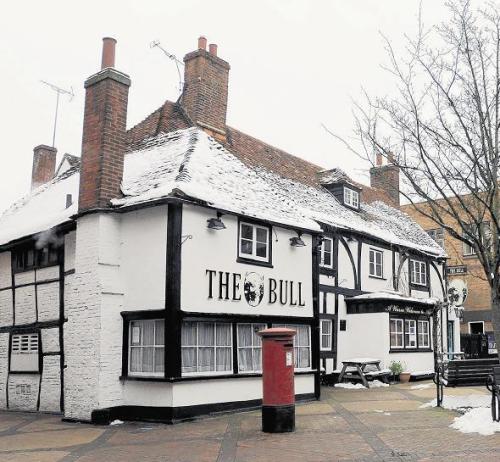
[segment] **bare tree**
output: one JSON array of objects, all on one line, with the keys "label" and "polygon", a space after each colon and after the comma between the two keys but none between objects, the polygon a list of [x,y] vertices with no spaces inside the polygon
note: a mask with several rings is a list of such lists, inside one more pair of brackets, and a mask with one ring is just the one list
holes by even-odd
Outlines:
[{"label": "bare tree", "polygon": [[419,28],[416,38],[405,37],[405,50],[399,54],[391,42],[384,38],[390,64],[384,68],[395,83],[396,95],[373,98],[366,94],[366,102],[355,106],[355,130],[360,142],[356,147],[342,139],[349,148],[365,158],[372,159],[374,150],[400,168],[403,180],[402,193],[413,206],[455,238],[472,247],[480,262],[491,290],[492,321],[497,345],[500,345],[500,249],[499,245],[500,207],[499,187],[500,71],[500,13],[496,4],[483,2],[481,7],[473,7],[470,0],[455,0],[447,3],[450,18],[446,23],[425,29],[419,16]]}]

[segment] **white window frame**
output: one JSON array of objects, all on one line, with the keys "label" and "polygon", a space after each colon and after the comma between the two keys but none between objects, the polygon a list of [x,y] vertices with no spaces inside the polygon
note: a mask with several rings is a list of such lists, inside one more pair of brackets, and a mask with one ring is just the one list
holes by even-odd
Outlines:
[{"label": "white window frame", "polygon": [[[240,221],[239,226],[238,249],[238,254],[239,258],[254,260],[264,262],[270,262],[270,237],[271,231],[269,227],[243,221]],[[257,229],[264,230],[266,233],[266,256],[262,257],[257,255],[257,243],[263,244],[265,242],[257,241]],[[241,247],[242,241],[252,242],[252,252],[249,254],[241,252]],[[252,239],[242,238],[242,226],[247,226],[252,228]]]},{"label": "white window frame", "polygon": [[[369,276],[377,278],[383,279],[384,253],[383,251],[373,248],[369,248]],[[381,262],[377,263],[377,255],[380,256],[380,261]],[[377,269],[381,270],[379,275]],[[373,268],[373,273],[372,271]]]},{"label": "white window frame", "polygon": [[429,236],[442,248],[444,249],[444,232],[445,234],[444,228],[436,228],[434,229],[430,229],[426,231]]},{"label": "white window frame", "polygon": [[[418,336],[418,348],[430,348],[430,322],[427,320],[418,320],[418,326],[417,330]],[[423,325],[427,326],[427,332],[424,333],[422,327]],[[425,343],[424,339],[426,339]]]},{"label": "white window frame", "polygon": [[[181,345],[181,358],[182,356],[182,348],[197,348],[197,369],[199,366],[199,349],[201,348],[214,347],[214,367],[217,368],[217,349],[228,348],[231,350],[230,359],[230,363],[228,369],[221,371],[214,370],[210,371],[200,371],[186,372],[182,371],[183,367],[181,363],[181,374],[183,377],[196,376],[212,376],[233,374],[233,328],[231,323],[221,322],[199,321],[186,321],[197,324],[197,337],[195,345]],[[199,345],[199,334],[198,325],[203,323],[204,324],[214,324],[214,345]],[[229,326],[230,330],[230,338],[231,340],[229,345],[216,345],[217,335],[217,325],[222,325]]]},{"label": "white window frame", "polygon": [[411,284],[422,286],[427,286],[428,284],[427,265],[425,261],[419,260],[410,259],[410,280]]},{"label": "white window frame", "polygon": [[[164,319],[139,319],[137,320],[130,320],[128,323],[128,361],[127,367],[129,376],[148,377],[162,377],[165,375],[165,371],[154,371],[149,372],[139,371],[131,371],[132,348],[153,348],[153,370],[156,363],[156,349],[160,349],[163,348],[163,365],[165,361],[165,348],[164,335],[163,338],[163,344],[156,344],[156,322],[164,322]],[[154,345],[132,345],[134,339],[133,326],[134,323],[148,323],[153,322],[154,328],[153,335],[154,341]]]},{"label": "white window frame", "polygon": [[292,329],[296,330],[298,326],[306,326],[308,329],[308,345],[303,345],[297,344],[297,340],[298,336],[297,334],[293,337],[294,355],[294,361],[296,365],[298,361],[298,357],[297,352],[299,348],[303,348],[308,347],[309,351],[309,366],[304,368],[300,368],[295,366],[294,371],[297,372],[304,371],[308,371],[312,369],[312,357],[311,334],[311,329],[310,325],[304,324],[276,324],[272,326],[275,327]]},{"label": "white window frame", "polygon": [[359,192],[353,189],[346,186],[344,186],[344,204],[357,209],[359,208]]},{"label": "white window frame", "polygon": [[[389,323],[390,327],[389,331],[390,341],[390,349],[404,349],[405,344],[404,343],[405,340],[404,335],[404,320],[401,318],[391,318]],[[393,334],[397,336],[401,339],[401,345],[393,345],[391,341]],[[395,324],[396,330],[392,329],[393,325],[393,321]]]},{"label": "white window frame", "polygon": [[[332,351],[333,343],[333,337],[332,333],[333,329],[333,320],[328,318],[320,318],[320,351]],[[330,326],[329,331],[325,332],[324,327],[324,323]],[[329,344],[326,347],[322,345],[325,338]]]},{"label": "white window frame", "polygon": [[[238,323],[236,327],[237,331],[238,369],[238,374],[243,374],[262,373],[262,343],[261,339],[259,345],[254,344],[255,337],[252,335],[252,345],[240,346],[240,338],[239,334],[241,326],[250,326],[254,332],[267,328],[267,324],[263,323]],[[244,370],[244,371],[240,369],[239,352],[245,349],[250,349],[252,352],[252,364],[256,363],[255,362],[255,350],[260,350],[261,354],[261,361],[260,368],[254,368],[251,370]]]},{"label": "white window frame", "polygon": [[[320,267],[331,269],[333,269],[334,265],[333,259],[334,253],[334,241],[332,238],[328,237],[324,237],[320,247]],[[328,254],[329,252],[330,256],[330,263],[329,265],[324,263],[325,258],[325,254]],[[330,251],[328,252],[325,249],[325,245],[324,245],[327,240],[331,243]]]},{"label": "white window frame", "polygon": [[[412,318],[405,318],[404,321],[404,349],[417,349],[418,345],[417,340],[417,320]],[[414,345],[409,344],[413,341]]]}]

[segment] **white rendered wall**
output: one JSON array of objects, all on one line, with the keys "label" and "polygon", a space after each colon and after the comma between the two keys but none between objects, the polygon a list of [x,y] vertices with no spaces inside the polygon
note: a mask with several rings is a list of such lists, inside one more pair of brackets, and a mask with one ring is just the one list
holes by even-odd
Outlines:
[{"label": "white rendered wall", "polygon": [[[361,290],[372,292],[391,290],[393,290],[392,271],[392,251],[387,249],[371,245],[365,243],[362,245],[361,262]],[[383,258],[383,277],[381,278],[370,277],[369,272],[369,253],[370,249],[381,251]]]},{"label": "white rendered wall", "polygon": [[156,309],[165,309],[166,255],[167,223],[167,215],[168,209],[166,205],[130,212],[123,215],[121,235],[122,243],[122,269],[124,292],[124,311]]},{"label": "white rendered wall", "polygon": [[[340,241],[338,244],[338,278],[340,287],[350,288],[354,288],[355,284],[353,266],[348,253],[344,245]],[[357,267],[357,241],[350,242],[352,243],[347,243],[349,248],[351,251],[354,262],[354,267]]]},{"label": "white rendered wall", "polygon": [[[307,246],[299,248],[291,247],[289,239],[298,235],[290,230],[274,227],[271,234],[272,244],[272,268],[237,262],[238,217],[224,214],[223,219],[226,229],[217,231],[207,229],[207,219],[215,217],[213,210],[193,206],[183,205],[183,236],[193,236],[182,244],[181,308],[186,311],[217,313],[229,313],[255,315],[271,315],[312,317],[312,253],[311,244],[312,240],[310,235],[301,235]],[[280,305],[279,301],[269,304],[267,292],[258,306],[249,306],[243,295],[243,282],[245,275],[253,272],[263,277],[266,285],[269,278],[293,281],[295,290],[294,297],[298,297],[297,283],[302,282],[302,296],[305,306]],[[217,282],[214,283],[214,298],[208,299],[209,278],[206,269],[241,274],[240,301],[226,300],[219,300]]]}]

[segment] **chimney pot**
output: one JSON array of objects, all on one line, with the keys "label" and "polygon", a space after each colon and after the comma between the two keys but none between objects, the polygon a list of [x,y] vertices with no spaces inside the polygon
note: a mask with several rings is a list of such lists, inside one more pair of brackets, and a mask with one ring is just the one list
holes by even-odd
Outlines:
[{"label": "chimney pot", "polygon": [[383,159],[381,154],[379,153],[377,153],[376,156],[376,166],[382,166]]},{"label": "chimney pot", "polygon": [[218,46],[215,44],[210,44],[209,47],[209,53],[215,56],[217,56],[217,50]]},{"label": "chimney pot", "polygon": [[115,64],[115,55],[116,39],[109,37],[104,37],[103,39],[102,60],[101,69],[110,68],[114,68]]},{"label": "chimney pot", "polygon": [[206,50],[207,42],[207,41],[206,37],[202,36],[201,35],[198,39],[198,49],[201,49]]},{"label": "chimney pot", "polygon": [[388,161],[388,163],[394,165],[395,163],[395,157],[393,153],[388,153],[387,157]]}]

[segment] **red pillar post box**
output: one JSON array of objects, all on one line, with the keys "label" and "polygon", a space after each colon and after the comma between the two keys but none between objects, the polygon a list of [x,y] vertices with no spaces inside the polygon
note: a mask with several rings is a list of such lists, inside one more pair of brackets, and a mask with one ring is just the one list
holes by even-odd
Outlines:
[{"label": "red pillar post box", "polygon": [[285,328],[272,328],[263,330],[258,333],[262,338],[262,362],[263,384],[262,431],[271,433],[292,432],[295,428],[295,403],[294,380],[294,357],[293,338],[296,333],[294,330]]}]

